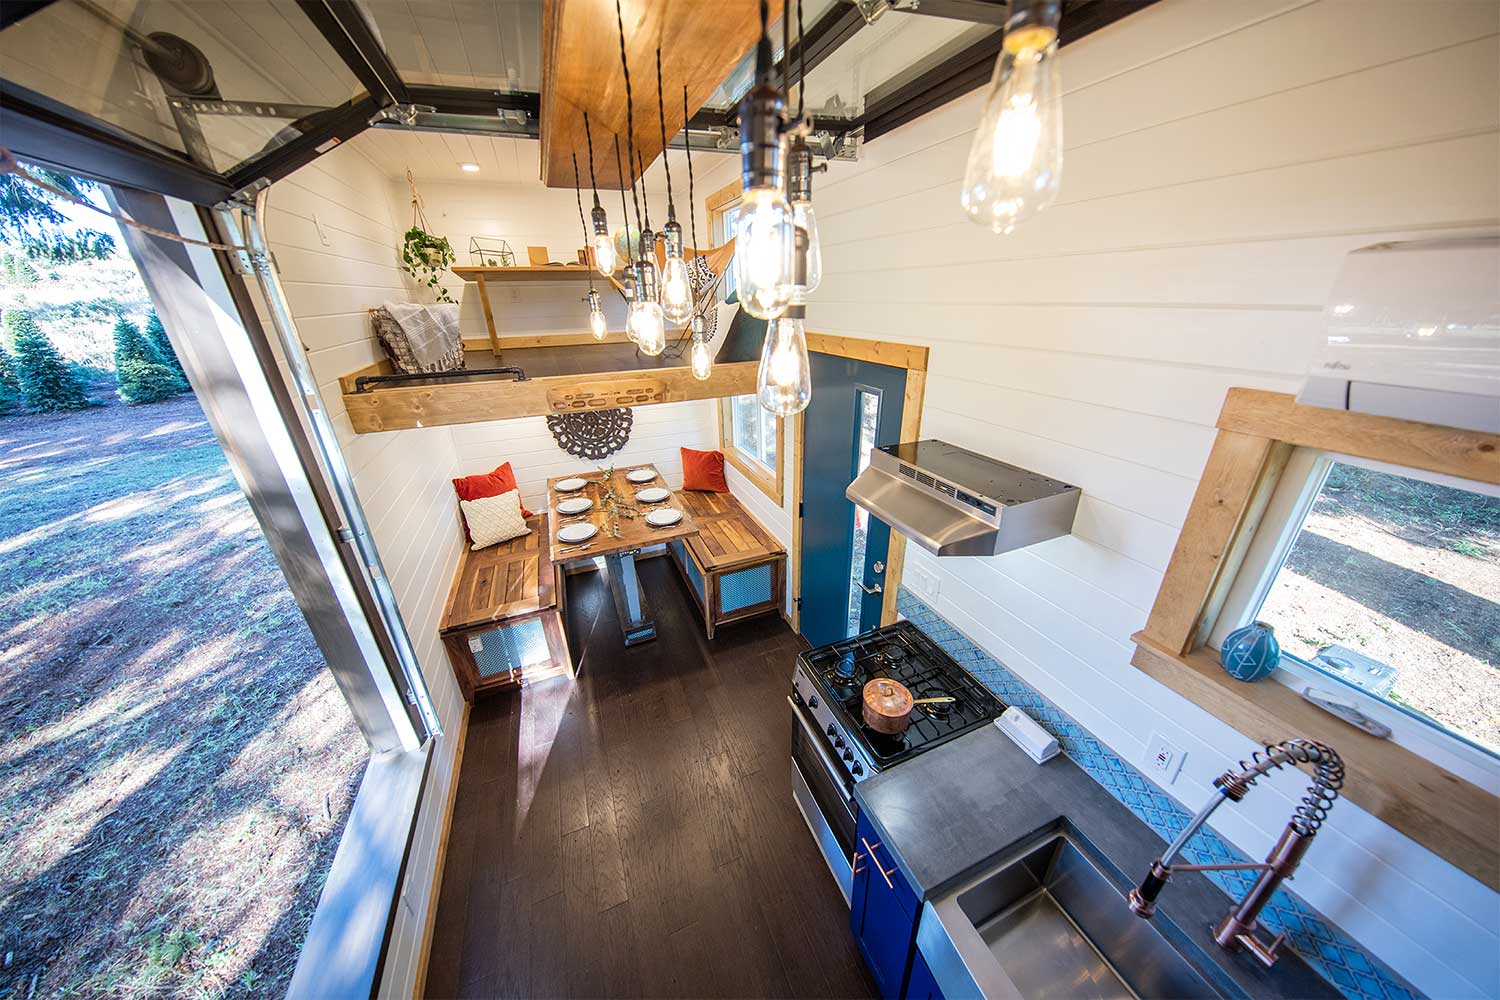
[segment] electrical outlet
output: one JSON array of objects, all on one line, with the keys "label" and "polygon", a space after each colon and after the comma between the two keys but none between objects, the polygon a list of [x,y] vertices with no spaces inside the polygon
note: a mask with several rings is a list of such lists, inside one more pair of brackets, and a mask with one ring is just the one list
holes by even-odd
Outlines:
[{"label": "electrical outlet", "polygon": [[1175,781],[1182,768],[1186,754],[1181,748],[1170,742],[1159,733],[1153,732],[1148,742],[1144,761],[1147,771],[1154,775],[1166,784],[1170,784]]},{"label": "electrical outlet", "polygon": [[938,597],[940,590],[939,578],[933,573],[920,567],[911,567],[910,572],[910,586],[918,594],[928,598]]}]

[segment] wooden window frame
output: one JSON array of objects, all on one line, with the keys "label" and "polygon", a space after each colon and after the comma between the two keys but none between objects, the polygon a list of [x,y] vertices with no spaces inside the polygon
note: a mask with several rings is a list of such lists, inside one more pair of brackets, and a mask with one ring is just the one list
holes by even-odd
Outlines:
[{"label": "wooden window frame", "polygon": [[775,469],[770,470],[761,462],[740,449],[734,442],[732,419],[728,411],[733,399],[754,394],[742,394],[738,397],[727,396],[717,399],[716,408],[720,448],[728,464],[736,470],[779,507],[783,505],[785,474],[785,451],[784,418],[777,417],[775,421],[776,455]]},{"label": "wooden window frame", "polygon": [[1300,405],[1288,394],[1232,387],[1217,420],[1218,433],[1145,628],[1134,635],[1133,665],[1257,742],[1270,743],[1294,734],[1324,741],[1340,750],[1349,776],[1341,795],[1491,888],[1500,890],[1500,799],[1405,747],[1370,735],[1307,702],[1293,690],[1279,683],[1248,684],[1229,678],[1206,642],[1294,447],[1302,446],[1500,486],[1500,436],[1365,414]]},{"label": "wooden window frame", "polygon": [[[722,218],[726,210],[740,200],[742,193],[742,181],[737,176],[734,180],[708,195],[705,199],[709,228],[708,241],[710,245],[722,245],[728,242],[732,234],[725,233],[718,244],[714,243],[715,233],[719,231]],[[724,290],[726,284],[722,281],[716,294],[719,302],[723,303],[726,298]]]}]

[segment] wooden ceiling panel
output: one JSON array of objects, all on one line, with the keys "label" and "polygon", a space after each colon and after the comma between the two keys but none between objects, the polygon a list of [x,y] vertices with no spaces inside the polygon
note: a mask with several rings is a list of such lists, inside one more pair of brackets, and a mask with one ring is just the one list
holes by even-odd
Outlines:
[{"label": "wooden ceiling panel", "polygon": [[[612,137],[618,133],[626,150],[627,107],[614,0],[545,0],[543,11],[543,52],[540,137],[541,180],[549,187],[573,186],[572,154],[577,153],[581,169],[586,169],[587,147],[582,115],[587,110],[593,135],[598,188],[618,190],[638,173],[627,165],[624,182],[616,170]],[[662,151],[661,128],[657,112],[656,48],[661,47],[666,131],[669,138],[683,128],[682,87],[688,87],[689,114],[697,111],[756,41],[760,32],[758,0],[621,0],[633,99],[634,142],[642,162],[649,166]],[[781,15],[783,0],[770,0],[770,20]]]}]

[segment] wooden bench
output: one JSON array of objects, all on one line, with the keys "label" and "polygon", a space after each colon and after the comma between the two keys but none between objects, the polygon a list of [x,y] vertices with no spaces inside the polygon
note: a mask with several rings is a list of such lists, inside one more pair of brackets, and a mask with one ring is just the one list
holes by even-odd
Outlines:
[{"label": "wooden bench", "polygon": [[473,702],[477,695],[502,687],[513,687],[527,680],[572,669],[561,618],[565,591],[561,571],[548,556],[549,531],[545,512],[528,519],[531,534],[474,552],[466,542],[439,631],[467,701]]},{"label": "wooden bench", "polygon": [[770,612],[779,612],[784,604],[786,551],[730,493],[680,491],[677,495],[700,529],[697,535],[668,544],[671,552],[703,614],[708,638],[712,639],[718,625]]}]

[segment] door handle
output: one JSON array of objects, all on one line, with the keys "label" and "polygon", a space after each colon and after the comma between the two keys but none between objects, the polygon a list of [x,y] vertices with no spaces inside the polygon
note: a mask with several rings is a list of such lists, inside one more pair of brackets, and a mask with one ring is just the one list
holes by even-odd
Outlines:
[{"label": "door handle", "polygon": [[881,583],[877,583],[872,586],[867,585],[861,582],[857,585],[868,595],[875,595],[882,594],[883,590]]}]

